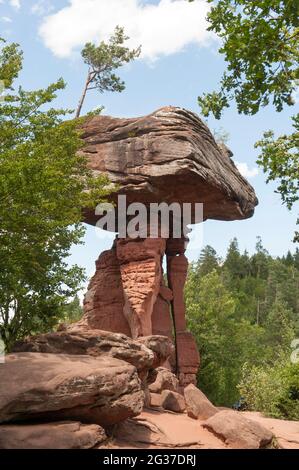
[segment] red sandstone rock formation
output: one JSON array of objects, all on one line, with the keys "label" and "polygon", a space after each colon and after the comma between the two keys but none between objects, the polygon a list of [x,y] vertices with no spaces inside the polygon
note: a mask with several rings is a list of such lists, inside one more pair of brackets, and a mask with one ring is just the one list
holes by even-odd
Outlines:
[{"label": "red sandstone rock formation", "polygon": [[[176,240],[154,239],[145,239],[133,240],[125,238],[116,240],[113,248],[109,251],[101,254],[96,264],[96,272],[90,283],[84,302],[84,316],[80,323],[81,327],[94,328],[110,331],[123,333],[134,338],[159,334],[175,339],[177,354],[170,357],[170,363],[166,364],[177,372],[182,386],[192,383],[196,383],[196,375],[199,365],[199,357],[196,345],[192,334],[186,330],[185,309],[183,292],[187,274],[188,262],[184,254],[185,248],[185,242]],[[168,281],[169,287],[165,286],[163,274],[162,260],[166,250]],[[173,328],[175,332],[175,338],[173,338]]]},{"label": "red sandstone rock formation", "polygon": [[93,357],[85,355],[50,354],[25,352],[7,355],[5,363],[1,371],[0,394],[0,424],[10,422],[42,420],[46,422],[52,421],[71,420],[100,425],[104,427],[137,415],[142,411],[144,403],[144,393],[135,367],[122,360],[107,356]]},{"label": "red sandstone rock formation", "polygon": [[152,324],[152,313],[159,293],[163,275],[162,264],[162,258],[165,252],[166,242],[164,239],[154,239],[150,238],[142,240],[131,240],[126,238],[117,240],[117,258],[119,262],[123,290],[125,301],[123,312],[124,316],[127,320],[130,327],[132,337],[147,336],[151,335],[153,331]]},{"label": "red sandstone rock formation", "polygon": [[[97,116],[86,121],[83,128],[83,137],[86,143],[84,154],[88,157],[89,166],[96,174],[106,173],[111,181],[120,187],[119,191],[111,196],[115,202],[117,194],[125,194],[129,202],[143,202],[147,205],[151,202],[181,203],[186,202],[204,202],[204,219],[231,220],[242,219],[252,216],[257,201],[253,188],[240,174],[231,157],[232,153],[224,146],[217,145],[213,136],[202,120],[195,114],[184,109],[169,106],[160,109],[147,116],[135,118],[116,118],[108,116]],[[97,220],[95,211],[85,211],[85,222],[95,224]]]},{"label": "red sandstone rock formation", "polygon": [[84,301],[84,318],[80,323],[81,327],[86,327],[92,329],[104,330],[118,333],[122,333],[128,336],[131,336],[130,328],[127,320],[124,314],[125,299],[122,284],[120,268],[116,253],[116,247],[114,243],[113,249],[102,252],[96,263],[96,271],[90,282]]},{"label": "red sandstone rock formation", "polygon": [[[121,119],[104,116],[94,117],[86,121],[83,128],[83,137],[86,143],[83,152],[87,157],[89,166],[95,174],[106,173],[112,183],[116,183],[118,190],[111,194],[111,200],[117,204],[117,195],[127,196],[126,208],[131,202],[143,202],[148,212],[151,203],[178,203],[180,208],[185,203],[203,203],[203,219],[233,220],[248,218],[253,214],[257,200],[253,189],[240,174],[231,158],[232,154],[225,146],[218,146],[206,125],[194,113],[174,107],[165,107],[144,118]],[[134,338],[156,334],[162,334],[174,340],[177,351],[166,365],[177,374],[181,387],[196,382],[196,375],[199,365],[199,356],[193,336],[186,328],[184,297],[183,292],[187,274],[188,261],[185,255],[186,240],[183,220],[179,217],[182,227],[179,238],[174,238],[172,219],[168,223],[169,234],[162,234],[160,226],[156,238],[116,238],[113,248],[100,256],[96,264],[96,272],[89,285],[84,304],[84,318],[80,323],[81,327],[93,328],[124,333]],[[98,218],[95,211],[84,211],[85,223],[96,224]],[[167,283],[165,284],[162,265],[165,254],[167,263]],[[198,222],[192,206],[192,222]],[[126,220],[126,213],[120,216]]]},{"label": "red sandstone rock formation", "polygon": [[48,423],[14,424],[0,425],[0,449],[88,449],[98,447],[107,439],[104,429],[98,425],[92,424],[84,424],[74,421],[65,421],[61,422]]},{"label": "red sandstone rock formation", "polygon": [[255,449],[271,447],[274,436],[272,432],[256,421],[248,419],[243,415],[235,411],[229,410],[223,410],[210,417],[203,425],[203,427],[209,430],[214,434],[222,439],[230,448],[239,449]]},{"label": "red sandstone rock formation", "polygon": [[184,395],[187,409],[187,413],[191,418],[196,419],[201,419],[205,420],[215,415],[219,411],[208,399],[201,390],[200,390],[192,384],[189,384],[184,390]]}]

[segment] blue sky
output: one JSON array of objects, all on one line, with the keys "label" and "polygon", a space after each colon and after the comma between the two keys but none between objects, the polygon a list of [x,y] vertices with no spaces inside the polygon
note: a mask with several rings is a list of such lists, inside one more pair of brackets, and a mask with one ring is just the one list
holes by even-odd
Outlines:
[{"label": "blue sky", "polygon": [[[126,91],[121,94],[109,94],[101,95],[95,91],[87,97],[85,112],[99,105],[105,105],[105,113],[117,116],[134,116],[147,114],[164,105],[182,106],[198,113],[197,96],[202,93],[216,89],[225,66],[222,57],[217,54],[217,42],[206,33],[204,19],[207,6],[205,0],[199,0],[190,4],[182,0],[160,0],[150,1],[126,0],[0,0],[0,35],[11,41],[19,41],[24,51],[24,67],[21,77],[22,86],[27,89],[41,88],[62,76],[67,83],[67,89],[59,95],[55,105],[74,109],[78,101],[85,77],[86,69],[80,58],[79,50],[84,41],[105,38],[112,31],[116,22],[125,26],[133,44],[143,43],[143,54],[141,59],[122,69],[121,74],[127,85]],[[233,222],[206,221],[203,230],[203,243],[211,245],[223,256],[231,239],[236,235],[242,250],[254,251],[257,235],[262,237],[265,247],[274,255],[280,256],[289,249],[293,251],[296,247],[292,242],[298,209],[291,212],[281,205],[280,196],[274,193],[275,185],[265,185],[265,177],[260,170],[258,175],[248,179],[257,192],[260,203],[253,218],[245,221]],[[269,107],[253,117],[239,116],[233,104],[224,114],[220,122],[210,117],[207,122],[211,130],[222,128],[230,134],[228,145],[232,150],[236,161],[247,164],[249,170],[255,172],[257,152],[254,148],[254,142],[260,138],[264,130],[272,129],[279,134],[290,131],[291,127],[289,117],[297,111],[293,107],[279,114]],[[70,261],[85,266],[89,275],[93,273],[95,260],[101,251],[110,247],[113,237],[98,235],[93,227],[87,229],[84,246],[74,247]],[[190,260],[196,258],[202,248],[199,243],[188,252]]]}]

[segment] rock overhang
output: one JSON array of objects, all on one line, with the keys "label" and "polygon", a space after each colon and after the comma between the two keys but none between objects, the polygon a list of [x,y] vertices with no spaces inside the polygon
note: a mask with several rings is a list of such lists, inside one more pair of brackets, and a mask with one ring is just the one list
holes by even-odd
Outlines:
[{"label": "rock overhang", "polygon": [[[148,208],[151,203],[203,203],[203,219],[230,220],[241,220],[251,217],[258,202],[253,188],[241,174],[231,158],[232,154],[225,146],[217,144],[211,132],[202,120],[193,112],[181,108],[166,106],[144,117],[130,118],[116,118],[108,116],[99,116],[88,119],[83,126],[82,136],[85,141],[83,152],[87,158],[89,168],[96,174],[105,173],[118,189],[109,196],[112,202],[117,202],[117,196],[121,194],[126,196],[127,204],[134,202],[144,203]],[[84,210],[84,222],[94,225],[98,219],[93,210]]]}]

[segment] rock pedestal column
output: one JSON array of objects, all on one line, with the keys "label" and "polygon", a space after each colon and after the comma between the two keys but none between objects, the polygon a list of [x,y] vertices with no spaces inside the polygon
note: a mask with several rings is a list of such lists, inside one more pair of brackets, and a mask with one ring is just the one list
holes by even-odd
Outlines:
[{"label": "rock pedestal column", "polygon": [[120,270],[125,302],[123,311],[131,330],[131,336],[135,339],[141,336],[147,336],[152,335],[152,315],[157,298],[159,294],[163,274],[162,265],[162,261],[165,251],[166,243],[165,239],[159,238],[155,239],[151,238],[136,240],[127,238],[117,240],[117,256],[120,266]]},{"label": "rock pedestal column", "polygon": [[167,266],[168,284],[173,293],[172,308],[173,320],[175,329],[176,353],[176,371],[182,388],[190,383],[196,384],[196,376],[199,366],[199,355],[196,344],[192,334],[186,330],[186,314],[184,298],[184,288],[187,276],[188,266],[188,261],[185,255],[186,243],[186,239],[170,239],[167,243],[166,251],[167,259]]},{"label": "rock pedestal column", "polygon": [[[90,282],[84,303],[84,317],[79,323],[82,328],[99,329],[119,333],[123,333],[135,339],[142,336],[161,335],[171,338],[176,345],[176,357],[171,357],[164,367],[169,367],[177,373],[181,386],[196,382],[196,375],[199,364],[199,357],[193,335],[186,330],[184,295],[184,287],[187,275],[188,261],[185,255],[185,240],[181,239],[148,238],[142,239],[116,239],[111,250],[102,253],[96,263],[96,272]],[[168,287],[165,283],[162,264],[165,252],[167,256],[167,267]]]},{"label": "rock pedestal column", "polygon": [[130,327],[127,320],[124,315],[124,308],[125,300],[122,283],[119,261],[117,257],[116,242],[114,242],[113,247],[109,250],[102,252],[96,262],[96,271],[94,275],[90,280],[84,300],[84,316],[76,326],[81,326],[79,328],[96,329],[118,333],[122,333],[130,337],[131,333]]}]

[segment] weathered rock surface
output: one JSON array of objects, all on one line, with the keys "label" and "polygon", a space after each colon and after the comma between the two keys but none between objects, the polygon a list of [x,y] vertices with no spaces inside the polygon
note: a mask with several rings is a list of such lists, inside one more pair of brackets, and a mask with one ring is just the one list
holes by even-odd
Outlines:
[{"label": "weathered rock surface", "polygon": [[206,421],[203,425],[203,427],[209,430],[222,439],[230,448],[251,449],[267,448],[271,445],[274,437],[273,433],[259,423],[248,419],[238,412],[229,410],[224,410],[217,413]]},{"label": "weathered rock surface", "polygon": [[[159,349],[159,338],[161,342],[161,349],[166,353],[168,338],[155,337],[152,343],[155,348],[155,352],[140,341],[135,341],[123,334],[109,332],[109,331],[81,329],[70,329],[70,330],[38,335],[28,338],[15,344],[12,352],[32,352],[58,354],[87,355],[96,357],[105,355],[126,361],[136,367],[137,371],[148,370],[154,368],[154,363],[156,363]],[[148,338],[147,345],[151,344],[150,338]],[[167,352],[170,356],[171,350]],[[164,362],[162,357],[161,363]]]},{"label": "weathered rock surface", "polygon": [[159,238],[154,239],[152,238],[141,240],[130,239],[126,238],[117,240],[117,257],[119,261],[122,285],[125,301],[123,313],[129,324],[132,337],[147,336],[152,334],[152,313],[159,293],[163,275],[162,266],[162,258],[165,252],[166,244],[166,240]]},{"label": "weathered rock surface", "polygon": [[[162,258],[165,252],[166,240],[161,238],[153,239],[135,240],[127,239],[116,239],[111,250],[102,253],[96,263],[96,272],[89,284],[87,293],[84,300],[84,317],[78,324],[79,328],[100,329],[115,332],[123,333],[134,338],[162,333],[170,338],[172,337],[172,324],[169,310],[170,306],[168,299],[172,296],[171,291],[163,285]],[[164,318],[159,328],[160,317]]]},{"label": "weathered rock surface", "polygon": [[79,422],[66,422],[61,422],[28,424],[8,425],[0,425],[0,449],[87,449],[97,447],[108,438],[107,437],[103,428],[94,424],[83,424]]},{"label": "weathered rock surface", "polygon": [[162,367],[158,367],[160,368],[157,368],[157,376],[155,382],[149,385],[149,388],[150,392],[155,393],[160,393],[164,390],[168,390],[176,392],[180,391],[179,390],[179,384],[178,380],[174,374],[168,369]]},{"label": "weathered rock surface", "polygon": [[[204,202],[204,218],[227,220],[243,219],[252,216],[257,201],[254,191],[248,182],[242,177],[231,158],[232,153],[228,149],[218,146],[208,128],[197,115],[187,110],[169,106],[158,110],[148,116],[128,119],[122,119],[105,116],[97,116],[86,121],[83,128],[83,137],[86,144],[83,152],[88,158],[89,167],[97,174],[107,173],[111,181],[121,187],[119,193],[127,195],[127,202],[143,202],[147,204],[151,202]],[[97,221],[93,211],[86,211],[85,220],[92,225]]]},{"label": "weathered rock surface", "polygon": [[176,333],[175,335],[176,341],[176,356],[177,360],[176,369],[178,371],[179,383],[182,388],[186,386],[190,383],[196,384],[196,376],[200,362],[199,354],[195,340],[193,336],[187,329],[185,311],[184,292],[184,288],[187,276],[188,266],[188,261],[185,255],[186,245],[184,238],[180,239],[172,239],[168,240],[166,249],[167,259],[167,270],[168,282],[173,294],[172,308]]},{"label": "weathered rock surface", "polygon": [[152,366],[154,369],[158,368],[164,364],[170,356],[174,354],[174,346],[172,341],[168,337],[157,335],[150,335],[152,336],[142,337],[138,338],[138,342],[142,344],[148,349],[152,351],[154,355],[154,360]]},{"label": "weathered rock surface", "polygon": [[92,330],[82,327],[82,323],[79,322],[61,331],[33,336],[21,341],[17,342],[13,348],[13,352],[30,352],[60,354],[88,355],[93,357],[104,356],[112,357],[123,360],[136,367],[139,376],[142,381],[142,387],[145,392],[148,384],[155,382],[157,374],[156,368],[160,366],[166,362],[170,355],[174,354],[174,346],[171,340],[167,337],[157,335],[137,338],[139,340],[134,340],[122,334],[99,330]]},{"label": "weathered rock surface", "polygon": [[188,416],[195,419],[200,419],[204,420],[209,418],[215,415],[219,411],[208,399],[203,392],[198,389],[195,385],[189,384],[184,390],[184,394]]},{"label": "weathered rock surface", "polygon": [[262,425],[275,435],[276,440],[279,448],[284,449],[299,449],[299,421],[293,421],[280,419],[276,419],[263,416],[261,413],[257,412],[248,411],[246,412],[242,412],[243,416]]},{"label": "weathered rock surface", "polygon": [[96,262],[96,271],[94,275],[91,279],[88,288],[84,301],[84,318],[78,323],[79,328],[97,329],[120,333],[131,336],[131,331],[127,319],[124,314],[125,299],[121,276],[119,261],[116,254],[116,247],[115,243],[111,250],[102,252]]},{"label": "weathered rock surface", "polygon": [[162,407],[162,395],[158,393],[150,393],[150,404],[149,402],[150,407]]},{"label": "weathered rock surface", "polygon": [[170,313],[171,303],[173,299],[173,295],[171,290],[163,283],[164,281],[162,277],[158,296],[156,302],[155,302],[152,314],[152,330],[153,335],[159,335],[168,336],[173,341],[173,326],[171,317]]},{"label": "weathered rock surface", "polygon": [[161,406],[166,410],[172,411],[176,413],[183,413],[186,408],[184,397],[180,394],[176,392],[167,390],[163,390],[162,395],[162,399]]},{"label": "weathered rock surface", "polygon": [[[68,330],[91,329],[100,327],[105,330],[112,331],[127,332],[133,338],[153,337],[153,332],[163,332],[168,339],[165,343],[166,352],[161,351],[162,344],[160,340],[158,347],[160,357],[165,357],[163,365],[159,357],[154,366],[162,365],[174,370],[178,370],[180,385],[184,387],[190,383],[196,383],[196,375],[199,365],[199,355],[195,341],[191,333],[186,331],[185,308],[183,292],[187,273],[187,259],[184,254],[186,247],[185,239],[173,239],[169,240],[148,238],[146,239],[116,239],[110,254],[106,252],[100,256],[96,264],[96,272],[90,283],[84,304],[84,316],[78,323],[68,327]],[[165,251],[167,258],[167,272],[169,287],[165,285],[162,267],[162,258]],[[173,341],[173,331],[174,325],[176,330],[176,343],[177,355],[173,346],[170,354],[168,351]],[[111,300],[109,285],[111,285],[112,296]],[[172,310],[173,320],[169,311]],[[110,308],[106,308],[110,301]],[[117,295],[115,290],[119,291]]]},{"label": "weathered rock surface", "polygon": [[197,448],[210,449],[227,448],[226,444],[220,439],[212,433],[202,427],[199,421],[193,420],[183,413],[170,413],[166,411],[147,410],[142,412],[139,416],[118,424],[114,429],[114,441],[110,442],[108,448],[160,448],[169,448],[173,449],[178,448]]},{"label": "weathered rock surface", "polygon": [[[151,449],[176,448],[228,449],[235,448],[248,448],[248,444],[258,445],[260,438],[252,437],[252,431],[248,432],[248,422],[245,426],[246,434],[241,430],[241,437],[247,441],[242,443],[242,447],[239,447],[240,441],[237,446],[234,437],[231,444],[222,435],[218,435],[205,427],[206,421],[192,419],[185,413],[176,414],[156,409],[143,411],[140,415],[134,418],[118,424],[115,429],[115,438],[107,444],[103,443],[103,448],[124,448],[128,449],[141,448]],[[263,429],[263,435],[267,429],[268,434],[267,441],[273,433],[275,437],[274,446],[275,447],[286,449],[299,449],[299,422],[282,420],[264,417],[261,413],[255,412],[238,412],[228,411],[251,421],[256,422],[262,425]],[[225,419],[222,419],[221,427],[225,429]]]},{"label": "weathered rock surface", "polygon": [[144,393],[141,389],[141,383],[135,367],[123,361],[107,356],[96,357],[73,355],[34,353],[18,353],[8,355],[1,369],[0,396],[0,422],[32,420],[36,418],[47,420],[54,420],[68,419],[107,426],[137,415],[142,411],[144,400]]}]

